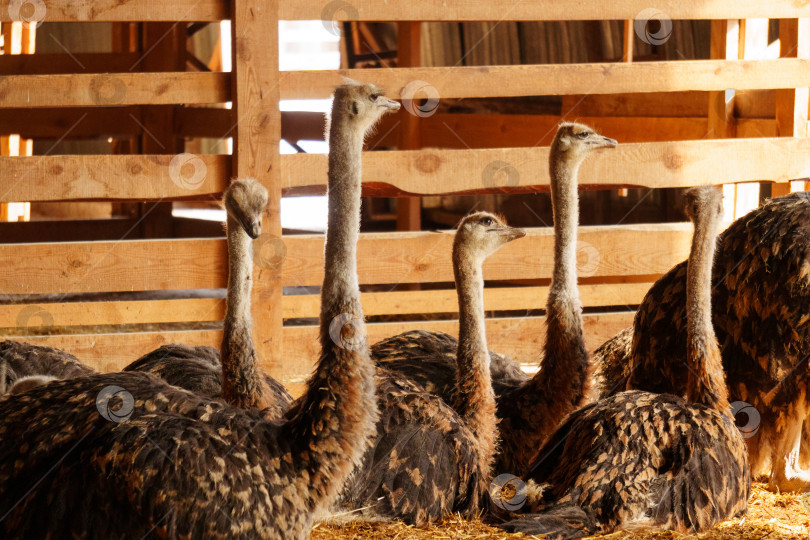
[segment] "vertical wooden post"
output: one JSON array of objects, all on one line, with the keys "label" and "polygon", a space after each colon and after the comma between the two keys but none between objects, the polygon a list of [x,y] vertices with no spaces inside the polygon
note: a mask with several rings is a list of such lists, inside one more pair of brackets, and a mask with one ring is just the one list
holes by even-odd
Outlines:
[{"label": "vertical wooden post", "polygon": [[633,62],[635,33],[634,26],[634,19],[629,19],[624,21],[623,34],[623,62],[629,63]]},{"label": "vertical wooden post", "polygon": [[[231,16],[232,58],[232,95],[234,115],[238,122],[234,130],[233,159],[233,174],[240,177],[251,176],[256,178],[269,190],[269,202],[262,228],[264,237],[281,240],[280,201],[282,193],[279,172],[279,146],[281,135],[281,119],[279,110],[278,35],[278,0],[233,0]],[[283,349],[282,345],[283,333],[281,268],[282,263],[272,268],[256,266],[254,270],[253,304],[254,336],[262,365],[270,374],[285,382],[289,364],[282,362]]]},{"label": "vertical wooden post", "polygon": [[[709,92],[708,128],[710,138],[734,138],[735,130],[733,110],[733,97],[727,95],[727,91]],[[739,51],[739,20],[712,20],[711,25],[711,31],[710,54],[712,59],[737,60]]]},{"label": "vertical wooden post", "polygon": [[[808,107],[808,88],[777,90],[776,105],[777,136],[798,137],[807,137]],[[799,58],[810,58],[810,19],[781,19],[779,23],[780,45],[780,57]],[[790,193],[790,182],[771,184],[771,195],[775,197]]]},{"label": "vertical wooden post", "polygon": [[[420,53],[421,41],[421,22],[406,21],[398,23],[397,67],[418,67],[421,63]],[[402,197],[397,200],[397,231],[404,231],[417,230],[421,229],[421,199],[417,197]],[[399,135],[398,146],[400,150],[412,150],[421,148],[420,119],[404,110],[400,113],[401,123],[399,127]]]}]

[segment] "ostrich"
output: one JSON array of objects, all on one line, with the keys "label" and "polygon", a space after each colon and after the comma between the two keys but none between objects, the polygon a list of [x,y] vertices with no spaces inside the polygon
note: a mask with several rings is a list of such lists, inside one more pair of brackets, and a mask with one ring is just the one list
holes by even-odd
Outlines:
[{"label": "ostrich", "polygon": [[128,366],[123,370],[153,373],[171,384],[210,398],[221,397],[233,406],[266,410],[267,418],[280,418],[291,405],[293,399],[283,386],[274,379],[261,371],[256,362],[256,351],[250,336],[251,328],[252,249],[251,241],[261,235],[261,218],[268,201],[267,189],[253,179],[236,179],[227,190],[222,203],[227,212],[226,228],[228,241],[229,267],[227,306],[223,329],[222,352],[223,362],[220,362],[220,353],[211,347],[178,345],[163,346],[145,355]]},{"label": "ostrich", "polygon": [[[590,378],[589,365],[582,329],[581,306],[577,287],[576,256],[578,213],[577,174],[582,161],[596,148],[616,147],[616,141],[600,135],[587,126],[575,123],[561,123],[551,147],[549,165],[554,216],[555,248],[553,277],[547,305],[547,332],[542,365],[538,373],[532,378],[522,374],[514,362],[493,353],[493,386],[498,391],[497,402],[501,448],[497,461],[497,471],[521,474],[527,471],[539,447],[566,416],[580,406],[588,390]],[[439,380],[452,378],[456,368],[449,363],[447,351],[452,350],[453,340],[446,335],[423,332],[419,334],[406,334],[371,348],[380,365],[399,370],[403,375],[421,383],[442,373]],[[439,386],[443,398],[449,403],[455,387],[443,381]],[[391,367],[384,356],[394,342],[401,348],[390,352],[394,360]]]},{"label": "ostrich", "polygon": [[452,254],[460,314],[460,337],[456,352],[457,374],[456,393],[449,405],[406,378],[382,368],[378,369],[378,394],[381,412],[377,439],[343,497],[343,505],[352,508],[369,507],[376,516],[396,517],[412,524],[423,525],[450,512],[460,512],[467,516],[474,516],[480,511],[491,474],[497,439],[495,400],[490,380],[489,355],[486,344],[482,265],[485,259],[506,243],[525,235],[524,231],[507,226],[503,219],[485,212],[478,212],[463,218],[455,237]]},{"label": "ostrich", "polygon": [[[359,233],[359,172],[329,165],[329,222],[325,245],[325,264],[320,325],[321,355],[304,395],[282,421],[269,421],[259,410],[239,408],[168,385],[152,374],[133,372],[98,375],[51,383],[0,401],[0,440],[14,440],[15,444],[0,445],[0,527],[7,535],[24,530],[32,537],[77,536],[92,538],[142,537],[154,531],[161,537],[230,538],[234,537],[307,538],[315,514],[331,505],[368,448],[378,416],[373,367],[366,341],[356,267],[356,245]],[[339,87],[334,102],[367,130],[386,112],[399,106],[382,96]],[[352,319],[356,337],[349,343],[333,338],[335,323],[345,317]]]},{"label": "ostrich", "polygon": [[[719,237],[713,279],[713,323],[720,345],[731,400],[755,415],[745,420],[751,436],[747,438],[752,475],[769,474],[769,489],[781,491],[810,490],[810,471],[802,470],[799,461],[803,422],[810,421],[807,378],[810,374],[807,356],[810,351],[810,199],[806,192],[773,199],[734,222]],[[680,263],[656,282],[644,298],[635,317],[631,351],[604,360],[600,369],[604,395],[626,388],[683,395],[686,370],[678,355],[686,343],[684,285],[686,278],[686,263]],[[626,336],[611,340],[626,342]]]},{"label": "ostrich", "polygon": [[570,416],[540,450],[539,458],[526,477],[530,482],[547,485],[541,495],[529,501],[529,511],[536,512],[505,523],[506,530],[548,535],[557,538],[575,538],[632,526],[650,527],[688,532],[698,532],[746,511],[751,486],[745,443],[730,414],[719,349],[711,323],[711,276],[716,231],[722,209],[720,193],[713,186],[691,189],[686,195],[687,213],[694,224],[693,242],[687,270],[687,341],[683,351],[687,363],[686,400],[670,394],[656,394],[633,390],[620,393],[578,410]]},{"label": "ostrich", "polygon": [[[3,363],[5,374],[2,386],[9,392],[16,387],[15,392],[19,393],[25,389],[29,389],[39,384],[44,384],[54,379],[65,379],[89,375],[97,373],[94,369],[84,364],[74,356],[64,351],[50,347],[33,345],[27,343],[8,340],[0,342],[0,362]],[[19,380],[20,386],[15,386]],[[26,379],[24,385],[22,379]]]}]

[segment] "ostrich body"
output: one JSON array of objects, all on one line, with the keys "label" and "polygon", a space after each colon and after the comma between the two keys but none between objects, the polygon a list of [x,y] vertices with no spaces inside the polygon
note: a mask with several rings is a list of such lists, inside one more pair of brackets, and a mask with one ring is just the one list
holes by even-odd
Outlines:
[{"label": "ostrich body", "polygon": [[[551,147],[550,160],[551,192],[554,215],[555,247],[553,276],[547,306],[547,331],[541,368],[532,379],[523,374],[514,362],[493,353],[493,386],[496,390],[501,448],[496,461],[496,471],[522,475],[526,472],[541,445],[568,414],[580,407],[588,390],[590,381],[589,362],[582,331],[581,305],[576,284],[576,256],[578,213],[577,175],[580,164],[596,148],[616,146],[616,141],[597,134],[589,127],[574,123],[561,123]],[[377,358],[386,367],[397,367],[406,376],[421,383],[439,373],[445,374],[437,380],[447,380],[456,370],[447,361],[447,352],[452,348],[452,341],[443,335],[423,333],[410,343],[400,337],[401,351],[392,353],[395,362],[390,366],[386,358]],[[441,394],[448,403],[455,390],[441,382]],[[387,343],[371,348],[375,353],[389,348]],[[426,360],[428,367],[423,371],[421,367]]]},{"label": "ostrich body", "polygon": [[[798,462],[803,423],[810,418],[808,400],[810,337],[810,200],[807,193],[797,193],[771,200],[731,224],[718,238],[716,262],[713,275],[713,323],[720,345],[731,401],[750,403],[761,417],[750,421],[753,435],[747,438],[752,475],[770,473],[769,488],[783,491],[810,490],[810,472],[801,469]],[[632,348],[627,354],[606,358],[600,366],[603,395],[629,388],[684,395],[686,370],[677,353],[686,343],[684,285],[686,278],[686,263],[680,263],[656,282],[645,297],[635,317]],[[615,344],[628,342],[624,334],[610,340]]]},{"label": "ostrich body", "polygon": [[[269,421],[260,410],[239,408],[168,385],[152,374],[131,372],[91,376],[48,384],[0,401],[0,440],[14,440],[15,444],[0,445],[0,528],[7,536],[21,530],[33,537],[78,536],[89,538],[140,538],[154,531],[161,537],[225,538],[250,537],[287,539],[308,537],[314,515],[330,506],[367,449],[378,418],[373,365],[368,352],[356,270],[356,247],[359,224],[359,175],[330,174],[329,198],[330,212],[326,241],[320,336],[321,354],[306,392],[284,420]],[[330,335],[331,322],[344,314],[353,319],[356,338],[350,348]],[[357,113],[369,128],[393,103],[381,96]],[[225,369],[223,387],[240,382],[227,381],[234,370]],[[253,362],[251,355],[236,356],[239,362]],[[242,373],[250,373],[250,366],[241,366]]]},{"label": "ostrich body", "polygon": [[532,498],[528,510],[538,512],[507,522],[506,529],[559,538],[573,538],[635,526],[691,532],[701,531],[745,511],[750,490],[750,478],[745,443],[730,414],[719,351],[711,322],[711,277],[716,229],[722,210],[720,193],[711,186],[689,190],[687,212],[694,223],[694,233],[687,278],[687,339],[683,353],[690,367],[686,376],[686,400],[673,395],[633,391],[622,392],[580,409],[571,415],[541,449],[538,460],[526,478],[539,485],[548,484],[539,498]]},{"label": "ostrich body", "polygon": [[10,392],[18,381],[26,383],[17,388],[15,392],[21,392],[23,388],[29,389],[38,384],[44,384],[54,379],[65,379],[89,375],[97,373],[94,369],[84,364],[74,356],[64,351],[49,347],[33,345],[21,342],[7,340],[0,342],[0,363],[3,367],[0,373],[6,372],[0,386]]},{"label": "ostrich body", "polygon": [[253,179],[239,179],[228,191],[223,201],[227,214],[226,224],[229,266],[227,303],[223,329],[222,354],[211,347],[178,345],[163,346],[145,355],[126,367],[123,371],[137,371],[153,373],[171,384],[210,398],[221,397],[234,407],[263,409],[268,418],[280,418],[292,404],[293,398],[279,382],[261,371],[256,360],[256,351],[250,334],[251,330],[252,249],[251,241],[261,235],[261,218],[267,203],[267,190]]}]

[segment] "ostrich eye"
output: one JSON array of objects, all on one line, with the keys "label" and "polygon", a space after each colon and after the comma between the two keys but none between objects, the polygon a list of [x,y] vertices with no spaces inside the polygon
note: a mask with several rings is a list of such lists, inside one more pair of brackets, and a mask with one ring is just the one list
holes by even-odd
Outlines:
[{"label": "ostrich eye", "polygon": [[488,217],[485,217],[480,220],[480,222],[481,224],[488,227],[493,225],[493,223],[492,219]]},{"label": "ostrich eye", "polygon": [[377,101],[382,95],[378,93],[375,93],[370,95],[370,99],[373,101]]},{"label": "ostrich eye", "polygon": [[575,135],[580,139],[586,139],[589,135],[589,133],[587,132],[580,132]]}]

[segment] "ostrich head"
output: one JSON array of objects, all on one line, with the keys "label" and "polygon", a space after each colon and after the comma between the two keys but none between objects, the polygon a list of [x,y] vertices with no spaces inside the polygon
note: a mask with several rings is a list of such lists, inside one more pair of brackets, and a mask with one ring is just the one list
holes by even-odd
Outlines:
[{"label": "ostrich head", "polygon": [[702,186],[698,188],[693,188],[684,193],[685,213],[690,221],[695,222],[703,216],[713,216],[707,211],[702,213],[701,209],[713,210],[715,215],[722,215],[723,211],[723,196],[721,191],[713,186]]},{"label": "ostrich head", "polygon": [[252,178],[239,178],[232,181],[225,193],[224,202],[224,207],[229,215],[237,221],[251,238],[256,239],[261,235],[261,222],[262,214],[268,205],[268,191],[258,181]]},{"label": "ostrich head", "polygon": [[388,112],[395,112],[401,108],[399,103],[385,97],[383,90],[373,84],[350,81],[336,88],[334,98],[336,106],[333,105],[333,115],[340,114],[355,126],[358,131],[364,133],[369,128],[383,115]]},{"label": "ostrich head", "polygon": [[556,153],[558,157],[567,161],[580,162],[594,149],[606,147],[612,148],[617,146],[617,141],[613,139],[600,135],[591,128],[582,124],[570,122],[563,122],[558,126],[558,130],[554,140],[551,145],[552,153]]},{"label": "ostrich head", "polygon": [[501,247],[510,241],[524,237],[527,233],[522,229],[508,226],[503,218],[487,212],[476,212],[465,217],[459,225],[454,242],[454,253],[456,257],[463,256],[478,261],[482,261],[491,255]]}]

